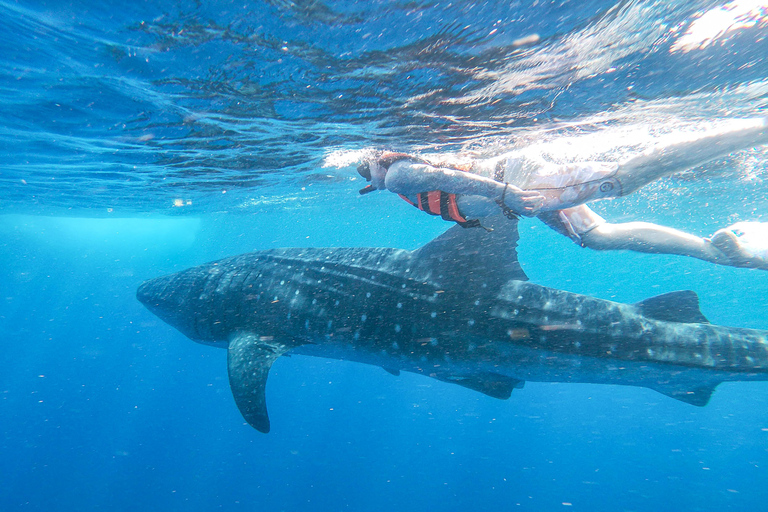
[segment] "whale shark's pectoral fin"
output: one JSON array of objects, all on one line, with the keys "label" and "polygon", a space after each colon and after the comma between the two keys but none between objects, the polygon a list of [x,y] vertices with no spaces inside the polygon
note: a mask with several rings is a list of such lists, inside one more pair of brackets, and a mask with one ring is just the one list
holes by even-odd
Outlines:
[{"label": "whale shark's pectoral fin", "polygon": [[228,351],[228,372],[231,390],[238,408],[246,421],[253,427],[263,433],[269,433],[270,425],[266,404],[265,388],[269,370],[276,359],[292,348],[271,339],[267,340],[251,333],[240,333],[230,341]]},{"label": "whale shark's pectoral fin", "polygon": [[437,375],[433,377],[445,382],[456,384],[481,393],[491,397],[505,400],[510,398],[513,389],[522,389],[524,385],[525,381],[493,373],[486,372],[478,375],[451,375],[447,376]]},{"label": "whale shark's pectoral fin", "polygon": [[698,385],[660,384],[656,384],[648,387],[671,398],[696,406],[703,407],[707,404],[720,381],[716,381]]},{"label": "whale shark's pectoral fin", "polygon": [[688,290],[672,292],[649,298],[635,304],[642,312],[644,316],[657,320],[680,323],[710,323],[702,313],[699,308],[699,299],[695,292]]}]

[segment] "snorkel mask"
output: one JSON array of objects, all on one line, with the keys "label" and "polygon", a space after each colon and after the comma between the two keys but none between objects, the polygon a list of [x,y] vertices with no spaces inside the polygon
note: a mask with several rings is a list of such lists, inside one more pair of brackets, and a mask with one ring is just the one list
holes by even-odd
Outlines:
[{"label": "snorkel mask", "polygon": [[[371,173],[370,164],[367,160],[357,167],[357,172],[367,181],[371,181]],[[359,190],[359,194],[363,195],[367,194],[376,190],[371,184],[369,184],[363,188]]]}]

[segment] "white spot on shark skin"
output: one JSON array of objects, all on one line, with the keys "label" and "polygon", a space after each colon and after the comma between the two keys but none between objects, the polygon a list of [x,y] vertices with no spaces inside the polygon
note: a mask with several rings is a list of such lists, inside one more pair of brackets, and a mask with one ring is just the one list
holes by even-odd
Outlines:
[{"label": "white spot on shark skin", "polygon": [[474,303],[475,306],[479,306],[480,302],[479,300],[476,300]]},{"label": "white spot on shark skin", "polygon": [[298,289],[295,291],[295,295],[299,295],[300,293],[300,291]]},{"label": "white spot on shark skin", "polygon": [[577,341],[573,343],[573,346],[578,349],[579,348],[581,348],[581,343],[578,341]]},{"label": "white spot on shark skin", "polygon": [[432,318],[436,318],[437,314],[437,313],[433,311],[433,313],[432,311],[430,315],[431,317]]},{"label": "white spot on shark skin", "polygon": [[653,357],[655,355],[655,351],[652,349],[650,348],[646,350],[648,356]]},{"label": "white spot on shark skin", "polygon": [[401,288],[404,289],[406,288],[406,284],[403,284],[402,283]]},{"label": "white spot on shark skin", "polygon": [[467,322],[469,326],[474,326],[475,324],[475,320],[473,319],[471,319]]},{"label": "white spot on shark skin", "polygon": [[291,315],[290,311],[287,315],[287,320],[290,320],[291,319]]},{"label": "white spot on shark skin", "polygon": [[283,280],[281,280],[280,283],[281,286],[285,284],[285,281]]},{"label": "white spot on shark skin", "polygon": [[364,314],[362,315],[361,316],[361,322],[365,322],[367,320],[367,316],[368,315]]},{"label": "white spot on shark skin", "polygon": [[366,298],[370,298],[371,297],[371,293],[369,292],[366,293]]},{"label": "white spot on shark skin", "polygon": [[334,306],[339,306],[340,302],[339,300],[336,300],[334,304]]},{"label": "white spot on shark skin", "polygon": [[397,303],[397,306],[395,306],[399,309],[403,308],[402,307],[402,303]]},{"label": "white spot on shark skin", "polygon": [[394,328],[395,332],[397,333],[401,332],[401,326],[398,324],[396,324]]}]

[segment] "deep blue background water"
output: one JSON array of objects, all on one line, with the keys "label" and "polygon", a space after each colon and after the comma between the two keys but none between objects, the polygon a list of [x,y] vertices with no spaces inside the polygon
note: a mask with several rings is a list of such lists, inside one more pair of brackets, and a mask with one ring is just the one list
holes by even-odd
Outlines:
[{"label": "deep blue background water", "polygon": [[[387,194],[358,195],[353,169],[343,164],[346,152],[378,147],[406,150],[491,153],[536,142],[609,140],[613,147],[592,148],[593,155],[614,160],[701,122],[766,114],[765,10],[753,12],[754,26],[725,33],[706,47],[681,52],[674,46],[695,21],[719,2],[593,2],[373,3],[320,2],[208,3],[0,2],[0,319],[0,510],[421,510],[767,510],[768,497],[768,384],[723,383],[705,408],[694,408],[646,389],[530,382],[505,402],[406,372],[395,378],[380,368],[301,356],[279,359],[271,371],[267,392],[273,432],[264,436],[243,423],[228,389],[225,351],[193,343],[146,311],[135,299],[135,288],[146,279],[241,252],[283,246],[388,246],[415,249],[447,228]],[[713,323],[768,329],[768,274],[674,257],[594,252],[579,248],[532,219],[521,221],[520,261],[535,283],[627,303],[681,288],[699,292],[703,312]],[[650,186],[633,197],[595,207],[612,221],[648,220],[706,235],[736,220],[760,220],[768,205],[765,148],[755,148]],[[519,46],[514,40],[536,33],[539,43]]]}]

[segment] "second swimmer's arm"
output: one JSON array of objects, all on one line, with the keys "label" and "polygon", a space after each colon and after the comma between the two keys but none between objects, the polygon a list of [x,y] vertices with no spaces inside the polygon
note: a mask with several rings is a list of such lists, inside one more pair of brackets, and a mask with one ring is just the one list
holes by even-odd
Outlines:
[{"label": "second swimmer's arm", "polygon": [[438,168],[427,164],[404,160],[393,163],[390,167],[385,179],[386,188],[390,191],[408,196],[427,191],[438,190],[454,194],[471,195],[484,197],[497,202],[504,196],[505,203],[516,213],[523,215],[534,215],[540,207],[544,197],[537,191],[533,190],[528,191],[478,175],[458,170],[447,168]]}]

